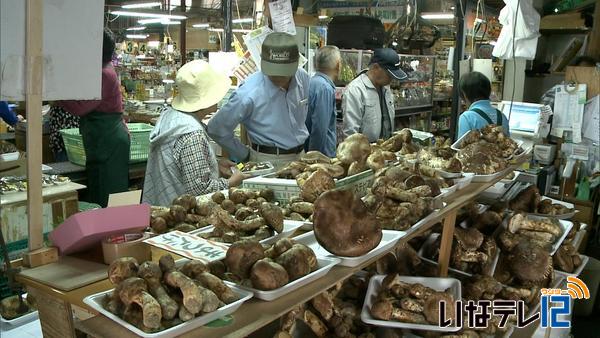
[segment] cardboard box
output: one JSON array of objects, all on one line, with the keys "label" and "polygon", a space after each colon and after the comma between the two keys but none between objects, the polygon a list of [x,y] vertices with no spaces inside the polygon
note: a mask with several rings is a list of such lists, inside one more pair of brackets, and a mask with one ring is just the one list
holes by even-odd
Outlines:
[{"label": "cardboard box", "polygon": [[[281,203],[286,203],[292,198],[300,195],[300,188],[295,180],[291,179],[285,179],[275,178],[276,174],[272,174],[248,179],[243,181],[243,188],[246,188],[255,190],[266,189],[273,189],[275,196],[275,200]],[[358,197],[362,197],[366,195],[373,184],[374,180],[374,172],[370,169],[364,172],[348,177],[335,180],[336,184],[336,187],[344,190],[352,190]]]}]

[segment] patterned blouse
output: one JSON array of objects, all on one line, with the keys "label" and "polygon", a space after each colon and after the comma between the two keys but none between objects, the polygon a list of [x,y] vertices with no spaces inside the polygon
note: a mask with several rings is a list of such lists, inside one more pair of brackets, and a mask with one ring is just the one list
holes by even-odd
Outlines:
[{"label": "patterned blouse", "polygon": [[57,106],[53,106],[49,112],[50,120],[50,134],[49,139],[50,143],[50,147],[53,153],[57,153],[65,150],[65,146],[60,131],[61,129],[74,128],[78,128],[80,118],[67,112],[61,107]]}]

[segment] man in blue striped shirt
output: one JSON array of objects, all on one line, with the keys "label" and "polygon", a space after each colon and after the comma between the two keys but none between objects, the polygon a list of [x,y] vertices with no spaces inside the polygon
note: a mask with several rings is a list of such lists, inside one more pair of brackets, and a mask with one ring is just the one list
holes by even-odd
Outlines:
[{"label": "man in blue striped shirt", "polygon": [[[297,159],[304,150],[304,144],[309,135],[305,124],[308,107],[309,84],[310,78],[307,72],[298,68],[299,53],[297,44],[294,37],[286,33],[276,32],[269,34],[263,43],[261,53],[261,71],[253,74],[233,93],[229,100],[210,121],[208,125],[208,134],[229,153],[231,159],[244,162],[248,161],[259,162],[268,161],[279,167]],[[234,137],[234,130],[238,124],[244,125],[251,143],[250,147],[246,147],[240,140]]]},{"label": "man in blue striped shirt", "polygon": [[315,67],[317,71],[310,81],[308,115],[306,121],[306,125],[310,134],[305,145],[305,151],[311,151],[316,150],[332,158],[336,156],[337,137],[336,136],[336,111],[335,88],[334,81],[339,74],[341,63],[341,56],[338,48],[334,46],[324,46],[317,51],[314,59]]}]

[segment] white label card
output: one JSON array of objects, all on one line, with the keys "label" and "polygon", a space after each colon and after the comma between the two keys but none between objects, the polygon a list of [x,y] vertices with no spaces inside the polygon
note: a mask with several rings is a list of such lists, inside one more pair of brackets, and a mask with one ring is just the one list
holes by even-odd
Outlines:
[{"label": "white label card", "polygon": [[222,244],[204,239],[200,237],[179,231],[171,231],[171,232],[150,238],[144,241],[146,243],[184,257],[189,259],[202,261],[204,263],[221,260],[225,258],[228,247]]}]

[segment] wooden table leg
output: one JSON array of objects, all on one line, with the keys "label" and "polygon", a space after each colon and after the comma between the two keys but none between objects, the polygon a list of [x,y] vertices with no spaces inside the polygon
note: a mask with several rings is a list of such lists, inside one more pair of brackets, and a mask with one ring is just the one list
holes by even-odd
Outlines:
[{"label": "wooden table leg", "polygon": [[453,237],[455,226],[457,212],[452,210],[444,219],[443,224],[443,228],[441,242],[439,252],[439,273],[440,277],[447,277],[450,257],[452,247]]},{"label": "wooden table leg", "polygon": [[28,293],[35,297],[37,302],[39,317],[43,335],[46,338],[75,338],[75,334],[71,307],[70,303],[51,296],[44,292],[32,288],[28,288]]}]

